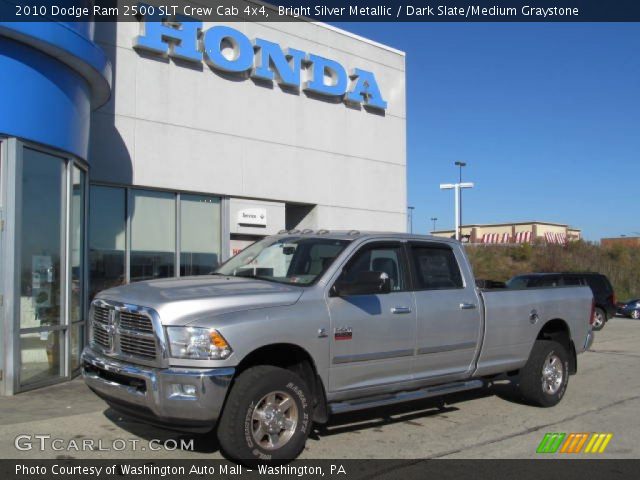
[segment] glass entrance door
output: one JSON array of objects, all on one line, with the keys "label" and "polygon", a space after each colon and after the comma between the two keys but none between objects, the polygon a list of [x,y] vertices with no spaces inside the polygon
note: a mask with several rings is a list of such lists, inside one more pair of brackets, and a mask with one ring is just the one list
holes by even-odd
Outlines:
[{"label": "glass entrance door", "polygon": [[66,160],[49,154],[26,147],[22,150],[19,225],[17,240],[19,277],[18,294],[19,322],[18,384],[20,389],[56,381],[66,376],[66,358],[65,349],[68,324],[66,320],[65,281],[67,277],[65,249],[67,240],[66,229]]}]

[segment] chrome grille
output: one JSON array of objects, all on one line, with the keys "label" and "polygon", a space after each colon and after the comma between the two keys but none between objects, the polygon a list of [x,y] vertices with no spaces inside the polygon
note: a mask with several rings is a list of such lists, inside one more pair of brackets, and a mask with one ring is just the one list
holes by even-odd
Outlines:
[{"label": "chrome grille", "polygon": [[103,324],[108,324],[109,322],[109,313],[110,309],[103,307],[94,306],[94,321]]},{"label": "chrome grille", "polygon": [[142,361],[153,362],[162,357],[159,353],[160,347],[157,342],[152,319],[142,308],[120,305],[116,306],[97,299],[93,305],[93,312],[91,320],[92,332],[92,344],[108,354],[128,358],[133,357],[138,358]]},{"label": "chrome grille", "polygon": [[153,333],[153,326],[150,318],[145,315],[127,312],[120,312],[120,320],[119,325],[121,329],[144,332]]},{"label": "chrome grille", "polygon": [[156,355],[156,351],[155,340],[152,338],[148,338],[137,335],[131,335],[121,331],[119,338],[121,352],[146,358],[155,359]]},{"label": "chrome grille", "polygon": [[101,326],[94,325],[93,330],[93,339],[94,343],[104,348],[109,350],[112,348],[111,337],[106,330],[100,327]]}]

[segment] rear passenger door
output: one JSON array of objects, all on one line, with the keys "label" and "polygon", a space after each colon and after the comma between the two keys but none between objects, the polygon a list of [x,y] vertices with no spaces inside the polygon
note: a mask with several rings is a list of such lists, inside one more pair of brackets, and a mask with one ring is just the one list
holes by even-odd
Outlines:
[{"label": "rear passenger door", "polygon": [[474,360],[479,343],[482,330],[482,318],[481,305],[475,285],[465,282],[461,266],[465,268],[466,277],[471,278],[466,262],[456,256],[462,254],[444,243],[411,242],[409,246],[409,254],[415,293],[417,321],[417,351],[413,371],[415,378],[434,378],[434,382],[451,380],[464,377],[469,371]]}]

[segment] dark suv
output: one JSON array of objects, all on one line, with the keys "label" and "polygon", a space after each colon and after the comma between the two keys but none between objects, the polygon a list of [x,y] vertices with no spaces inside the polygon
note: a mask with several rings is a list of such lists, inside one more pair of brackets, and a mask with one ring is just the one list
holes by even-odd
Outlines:
[{"label": "dark suv", "polygon": [[607,321],[616,314],[616,298],[612,285],[606,276],[600,273],[586,272],[562,272],[560,273],[532,273],[515,276],[507,282],[507,287],[511,289],[541,287],[564,286],[576,286],[580,285],[589,286],[592,290],[595,302],[595,306],[593,330],[601,330]]}]

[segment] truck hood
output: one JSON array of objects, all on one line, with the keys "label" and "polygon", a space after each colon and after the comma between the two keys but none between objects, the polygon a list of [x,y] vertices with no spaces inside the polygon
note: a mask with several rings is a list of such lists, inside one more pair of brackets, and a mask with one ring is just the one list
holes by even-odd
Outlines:
[{"label": "truck hood", "polygon": [[152,308],[158,312],[163,325],[186,325],[200,319],[204,319],[225,313],[269,307],[291,305],[298,301],[304,288],[248,278],[215,276],[199,276],[166,279],[138,282],[106,290],[98,294],[96,298]]}]

